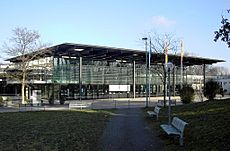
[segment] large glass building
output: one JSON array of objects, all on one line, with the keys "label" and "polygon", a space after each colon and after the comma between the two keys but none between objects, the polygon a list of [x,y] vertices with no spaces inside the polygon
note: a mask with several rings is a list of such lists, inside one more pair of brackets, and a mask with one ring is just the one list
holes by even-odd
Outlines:
[{"label": "large glass building", "polygon": [[[158,53],[151,53],[150,66],[146,63],[149,54],[144,51],[137,50],[100,46],[77,44],[65,43],[42,50],[40,54],[35,57],[33,61],[30,61],[30,71],[27,77],[27,89],[26,89],[28,97],[31,95],[32,90],[41,90],[43,99],[53,97],[57,100],[62,95],[67,96],[67,99],[87,99],[127,97],[128,98],[145,97],[149,86],[150,96],[156,96],[163,95],[164,91],[164,78],[165,74],[164,63],[164,54]],[[186,72],[181,73],[181,57],[176,55],[169,55],[168,57],[170,62],[174,63],[174,68],[171,77],[173,94],[176,95],[180,87],[181,83],[186,81]],[[184,67],[194,65],[205,65],[222,62],[222,60],[194,57],[184,57],[183,65]],[[6,81],[5,83],[1,83],[2,87],[0,93],[20,94],[20,82],[7,78],[0,81]],[[6,72],[11,72],[20,66],[20,57],[16,57],[8,59],[11,63]],[[204,72],[204,80],[205,78],[205,70]],[[32,52],[30,55],[35,55]]]}]

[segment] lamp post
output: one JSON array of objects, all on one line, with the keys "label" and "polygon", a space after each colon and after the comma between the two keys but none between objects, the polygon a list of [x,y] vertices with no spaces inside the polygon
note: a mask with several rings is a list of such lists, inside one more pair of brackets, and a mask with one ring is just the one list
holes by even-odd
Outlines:
[{"label": "lamp post", "polygon": [[168,119],[169,117],[168,121],[170,125],[171,123],[171,89],[170,85],[171,87],[170,79],[170,75],[173,68],[173,64],[170,62],[168,62],[167,65],[168,79],[168,92],[169,90],[168,95],[169,99],[168,102],[169,100],[168,109]]},{"label": "lamp post", "polygon": [[[150,49],[148,55],[149,53],[148,58],[148,100],[150,104],[150,97],[151,99],[150,94],[150,86],[151,82],[150,75],[150,66],[151,62],[150,64],[151,60],[151,54],[152,56],[151,51],[152,53],[151,48],[151,39],[150,37],[149,48]],[[146,53],[147,53],[147,52],[146,51]]]},{"label": "lamp post", "polygon": [[148,59],[147,46],[147,38],[145,37],[141,39],[145,41],[145,45],[146,57],[146,85],[145,89],[146,95],[146,107],[148,107],[148,79],[147,75],[148,71]]}]

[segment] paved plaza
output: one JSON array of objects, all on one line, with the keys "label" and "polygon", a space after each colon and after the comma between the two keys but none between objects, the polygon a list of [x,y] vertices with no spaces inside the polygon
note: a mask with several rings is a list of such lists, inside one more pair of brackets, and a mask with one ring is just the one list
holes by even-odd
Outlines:
[{"label": "paved plaza", "polygon": [[[3,112],[10,112],[29,111],[39,111],[39,110],[43,111],[60,110],[79,109],[113,109],[132,108],[139,108],[146,107],[146,98],[144,97],[142,98],[134,98],[136,99],[130,98],[119,98],[107,99],[87,100],[70,100],[66,101],[64,105],[60,105],[58,101],[56,100],[54,105],[49,105],[48,100],[43,100],[44,106],[40,107],[28,107],[19,109],[18,102],[14,102],[12,106],[8,107],[0,107],[0,113]],[[163,97],[151,97],[149,103],[148,101],[148,106],[151,107],[156,106],[158,102],[158,100],[163,100]],[[171,99],[175,99],[177,103],[175,104],[177,105],[181,105],[180,96],[175,96],[177,97],[171,97]],[[79,106],[75,108],[69,108],[69,103],[75,103],[79,104]],[[228,95],[227,95],[223,97],[218,97],[215,99],[221,99],[230,98],[230,96]],[[194,102],[200,102],[200,97],[196,96]],[[206,100],[205,97],[204,100]],[[83,106],[85,107],[80,107]]]}]

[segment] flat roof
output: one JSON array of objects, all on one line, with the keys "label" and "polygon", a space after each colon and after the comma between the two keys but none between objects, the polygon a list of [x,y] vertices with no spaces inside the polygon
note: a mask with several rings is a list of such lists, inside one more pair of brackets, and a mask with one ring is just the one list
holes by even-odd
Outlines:
[{"label": "flat roof", "polygon": [[[47,56],[63,56],[80,57],[89,59],[94,60],[99,60],[110,61],[121,60],[127,62],[133,62],[135,59],[136,63],[139,63],[144,64],[146,61],[146,52],[141,50],[132,49],[120,48],[103,46],[93,45],[82,44],[69,43],[65,43],[61,44],[46,48],[26,55],[29,56],[33,56],[34,53],[41,52],[35,59]],[[206,58],[200,57],[188,56],[184,56],[183,59],[183,65],[187,66],[196,65],[208,64],[212,64],[220,62],[226,62],[223,60]],[[162,63],[164,63],[165,55],[164,53],[158,53],[152,52],[150,61],[152,65]],[[181,55],[175,55],[169,54],[168,56],[168,60],[177,66],[180,66]],[[7,61],[16,62],[20,62],[20,56],[19,56],[8,59],[7,60]]]}]

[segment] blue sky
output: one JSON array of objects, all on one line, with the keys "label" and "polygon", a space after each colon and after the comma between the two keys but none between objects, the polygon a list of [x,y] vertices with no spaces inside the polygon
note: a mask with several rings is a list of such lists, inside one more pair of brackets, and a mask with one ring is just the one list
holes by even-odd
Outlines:
[{"label": "blue sky", "polygon": [[144,44],[140,39],[151,31],[155,31],[161,34],[168,33],[172,33],[177,38],[183,38],[185,46],[185,51],[195,54],[202,57],[207,57],[226,60],[228,62],[217,64],[221,66],[230,67],[230,50],[225,43],[219,41],[215,43],[213,40],[214,35],[214,31],[220,28],[221,14],[230,15],[225,13],[225,10],[230,8],[230,0],[143,0],[80,0],[22,0],[4,0],[0,2],[0,16],[1,20],[0,29],[0,45],[10,37],[12,33],[12,29],[16,27],[26,27],[30,29],[38,30],[42,37],[42,41],[52,43],[53,45],[67,42],[102,45],[117,47],[140,49],[144,49]]}]

